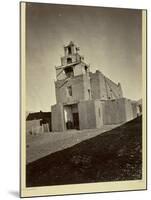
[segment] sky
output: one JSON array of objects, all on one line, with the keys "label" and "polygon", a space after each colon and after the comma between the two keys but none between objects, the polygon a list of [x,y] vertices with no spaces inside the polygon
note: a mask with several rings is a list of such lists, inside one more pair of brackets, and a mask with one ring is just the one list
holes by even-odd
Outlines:
[{"label": "sky", "polygon": [[142,96],[142,59],[141,55],[142,48],[141,43],[142,39],[141,30],[142,26],[141,22],[142,18],[141,14],[141,10],[94,7],[46,4],[34,3],[27,3],[26,12],[26,103],[27,101],[26,110],[28,111],[37,112],[41,110],[44,111],[51,111],[51,105],[56,104],[54,80],[56,80],[55,66],[59,66],[61,64],[60,57],[64,55],[63,46],[72,41],[78,46],[80,47],[80,54],[84,56],[86,63],[90,64],[90,70],[93,72],[99,70],[106,76],[116,83],[120,82],[123,90],[124,97],[134,100],[139,100]]}]

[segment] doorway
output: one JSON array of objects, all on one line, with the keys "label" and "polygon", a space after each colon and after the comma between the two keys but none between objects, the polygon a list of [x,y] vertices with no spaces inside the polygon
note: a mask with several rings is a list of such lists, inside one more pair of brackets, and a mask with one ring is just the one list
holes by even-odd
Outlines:
[{"label": "doorway", "polygon": [[72,113],[73,117],[73,124],[74,128],[79,130],[79,113]]},{"label": "doorway", "polygon": [[66,128],[67,130],[72,129],[78,129],[79,131],[79,119],[78,106],[77,104],[73,104],[71,105],[65,105],[64,108],[64,112],[65,120]]}]

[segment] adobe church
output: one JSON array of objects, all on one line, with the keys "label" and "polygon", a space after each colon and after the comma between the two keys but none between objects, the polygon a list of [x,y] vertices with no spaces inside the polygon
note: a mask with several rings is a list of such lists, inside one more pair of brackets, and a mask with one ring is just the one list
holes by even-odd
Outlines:
[{"label": "adobe church", "polygon": [[138,110],[136,102],[129,99],[123,97],[122,87],[120,83],[116,84],[99,71],[97,70],[94,74],[90,70],[90,66],[84,61],[84,57],[79,54],[79,49],[72,41],[66,46],[64,46],[64,55],[61,59],[61,65],[56,67],[56,79],[55,83],[56,99],[56,104],[51,107],[51,114],[52,131],[64,131],[70,129],[86,129],[101,128],[102,125],[118,124],[126,122],[138,116]]}]

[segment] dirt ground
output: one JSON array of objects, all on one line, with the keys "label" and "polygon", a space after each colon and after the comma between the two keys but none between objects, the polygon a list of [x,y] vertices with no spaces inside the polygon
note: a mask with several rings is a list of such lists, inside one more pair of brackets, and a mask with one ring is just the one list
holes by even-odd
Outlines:
[{"label": "dirt ground", "polygon": [[121,126],[107,132],[98,135],[94,137],[83,141],[71,147],[51,154],[33,162],[28,164],[26,168],[26,183],[27,187],[70,184],[84,183],[116,181],[129,180],[138,180],[142,178],[142,121],[141,117],[139,117]]},{"label": "dirt ground", "polygon": [[81,142],[85,140],[96,136],[112,129],[120,125],[105,125],[101,129],[97,129],[77,130],[71,130],[64,132],[52,132],[34,135],[29,135],[28,133],[26,140],[27,144],[26,147],[26,152],[27,158],[26,162],[29,163],[34,161],[45,156],[58,151],[65,149]]}]

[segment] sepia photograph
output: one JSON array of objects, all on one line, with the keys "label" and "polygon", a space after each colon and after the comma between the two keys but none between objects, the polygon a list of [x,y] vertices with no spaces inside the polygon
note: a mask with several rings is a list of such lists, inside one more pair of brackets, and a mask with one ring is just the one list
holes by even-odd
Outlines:
[{"label": "sepia photograph", "polygon": [[34,196],[87,193],[138,190],[146,189],[146,10],[73,5],[23,2],[20,5],[21,19],[21,117],[21,197]]}]

